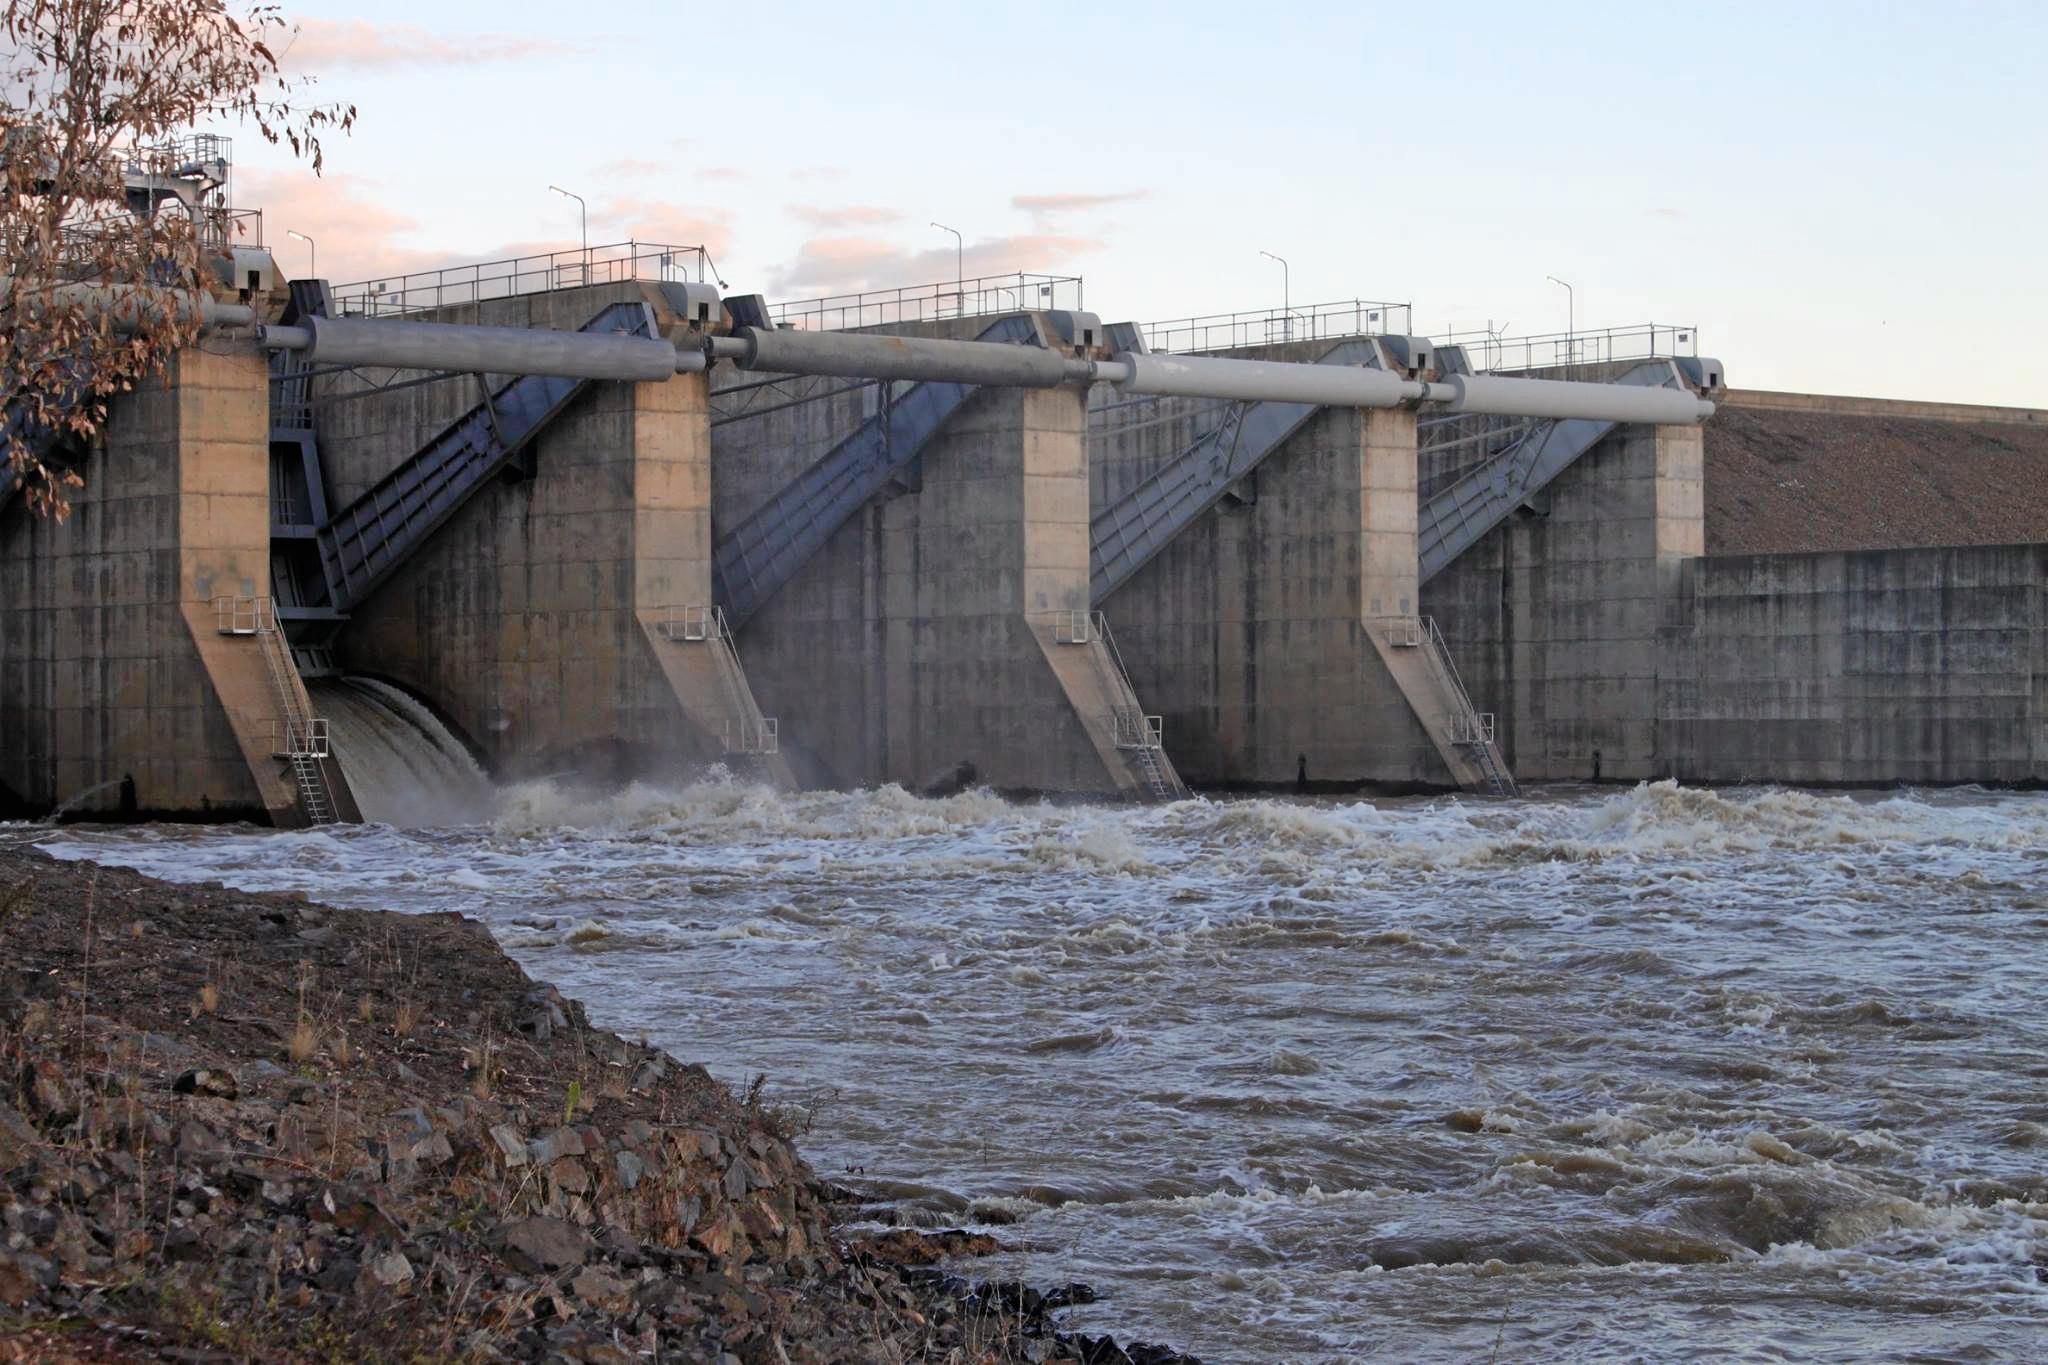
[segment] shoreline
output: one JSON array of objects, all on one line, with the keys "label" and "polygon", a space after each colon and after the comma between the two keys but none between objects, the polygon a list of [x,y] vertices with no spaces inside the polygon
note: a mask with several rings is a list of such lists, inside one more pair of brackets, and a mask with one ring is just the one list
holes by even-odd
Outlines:
[{"label": "shoreline", "polygon": [[476,919],[326,907],[298,895],[176,884],[15,844],[0,854],[0,1360],[121,1361],[158,1359],[283,1360],[860,1361],[1070,1361],[1172,1365],[1192,1356],[1061,1330],[1057,1310],[1093,1297],[1085,1287],[972,1282],[946,1267],[998,1245],[983,1233],[845,1230],[847,1195],[817,1178],[756,1086],[737,1097],[700,1066],[590,1026],[580,1005],[525,974]]}]

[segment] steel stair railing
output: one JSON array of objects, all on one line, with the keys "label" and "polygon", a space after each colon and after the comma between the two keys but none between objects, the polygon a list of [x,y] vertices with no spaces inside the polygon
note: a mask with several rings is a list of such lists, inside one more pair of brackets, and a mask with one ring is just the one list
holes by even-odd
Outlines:
[{"label": "steel stair railing", "polygon": [[[715,597],[734,623],[742,624],[797,573],[858,509],[884,490],[897,471],[908,465],[978,388],[949,381],[921,381],[884,404],[882,410],[770,497],[768,501],[716,540],[713,555]],[[1000,319],[977,337],[984,342],[1037,343],[1039,331],[1030,316],[1012,315]]]},{"label": "steel stair railing", "polygon": [[[344,612],[357,605],[550,422],[595,381],[529,374],[508,381],[320,528],[316,537],[333,607]],[[611,304],[580,331],[657,335],[651,311],[643,302]]]},{"label": "steel stair railing", "polygon": [[312,715],[309,700],[276,617],[274,599],[221,597],[214,600],[220,634],[257,638],[280,714],[272,722],[273,755],[288,761],[301,806],[310,826],[336,823],[335,805],[320,761],[331,754],[328,721]]},{"label": "steel stair railing", "polygon": [[779,753],[779,720],[763,715],[744,672],[723,610],[715,605],[668,608],[657,630],[664,638],[681,643],[702,643],[712,651],[714,671],[718,674],[727,714],[722,738],[727,752],[752,755],[773,755]]},{"label": "steel stair railing", "polygon": [[[1419,578],[1426,583],[1617,427],[1618,423],[1597,419],[1572,418],[1537,421],[1499,455],[1423,501],[1419,510],[1418,543]],[[1644,361],[1621,376],[1615,383],[1652,387],[1684,387],[1676,364],[1667,358]]]},{"label": "steel stair railing", "polygon": [[[1219,425],[1190,443],[1179,455],[1112,504],[1090,518],[1091,600],[1098,605],[1211,508],[1321,409],[1316,404],[1269,401],[1231,404]],[[1377,360],[1377,344],[1369,339],[1341,342],[1317,360],[1318,365],[1358,365]]]},{"label": "steel stair railing", "polygon": [[1144,714],[1105,614],[1095,611],[1088,619],[1092,625],[1112,695],[1116,700],[1111,714],[1115,746],[1131,753],[1152,798],[1160,802],[1186,798],[1188,790],[1163,750],[1163,717]]},{"label": "steel stair railing", "polygon": [[1465,688],[1433,616],[1423,616],[1418,619],[1420,643],[1442,686],[1444,697],[1451,709],[1445,721],[1451,742],[1469,755],[1493,794],[1507,796],[1517,795],[1517,787],[1498,751],[1493,714],[1476,710]]}]

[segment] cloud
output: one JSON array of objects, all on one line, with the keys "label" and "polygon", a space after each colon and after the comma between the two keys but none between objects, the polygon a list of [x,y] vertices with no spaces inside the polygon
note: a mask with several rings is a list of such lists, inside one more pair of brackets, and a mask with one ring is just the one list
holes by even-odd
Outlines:
[{"label": "cloud", "polygon": [[949,281],[959,269],[969,277],[1005,275],[1026,271],[1034,273],[1066,273],[1071,258],[1101,250],[1105,243],[1095,239],[1050,233],[1029,233],[971,242],[957,260],[953,246],[912,249],[878,238],[855,236],[820,236],[802,243],[793,261],[766,273],[771,292],[778,300]]},{"label": "cloud", "polygon": [[1685,219],[1686,215],[1684,211],[1676,208],[1668,207],[1658,207],[1648,210],[1650,216],[1676,221]]},{"label": "cloud", "polygon": [[726,253],[732,241],[732,225],[723,213],[697,209],[663,200],[620,195],[593,205],[592,227],[601,228],[606,241],[630,241],[704,247],[717,256]]},{"label": "cloud", "polygon": [[696,178],[705,181],[738,181],[748,179],[750,174],[743,169],[727,166],[720,166],[698,171]]},{"label": "cloud", "polygon": [[374,25],[362,20],[339,21],[308,18],[297,23],[295,32],[283,41],[280,63],[293,70],[323,71],[337,68],[375,69],[513,62],[535,57],[561,55],[581,50],[578,45],[552,38],[498,34],[477,34],[450,39],[409,24]]},{"label": "cloud", "polygon": [[834,207],[804,204],[791,204],[786,206],[786,211],[792,217],[815,228],[879,226],[901,221],[903,214],[880,206],[854,205]]},{"label": "cloud", "polygon": [[1061,194],[1020,195],[1013,197],[1011,207],[1037,215],[1046,215],[1091,209],[1146,198],[1148,191],[1136,190],[1114,193],[1092,194],[1081,193]]},{"label": "cloud", "polygon": [[649,159],[628,157],[611,160],[595,167],[595,173],[601,178],[616,178],[635,179],[672,173],[674,169],[673,163],[665,163]]}]

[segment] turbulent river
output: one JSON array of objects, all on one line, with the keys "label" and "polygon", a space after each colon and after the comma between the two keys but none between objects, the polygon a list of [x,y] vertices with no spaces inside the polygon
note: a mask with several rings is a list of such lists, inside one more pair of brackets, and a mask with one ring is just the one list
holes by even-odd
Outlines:
[{"label": "turbulent river", "polygon": [[375,825],[299,834],[212,828],[67,829],[46,836],[51,852],[353,905],[477,913],[530,971],[586,1002],[595,1022],[657,1042],[737,1083],[765,1072],[771,1096],[810,1111],[802,1145],[821,1174],[875,1192],[929,1223],[987,1223],[1016,1250],[966,1272],[1095,1286],[1074,1325],[1185,1347],[1213,1361],[1536,1358],[2007,1359],[2048,1348],[2048,797],[1968,791],[1849,797],[1788,790],[1549,790],[1517,802],[1197,800],[1151,809],[1007,803],[982,793],[929,801],[896,791],[792,796],[716,781],[587,802],[541,784],[504,790],[491,823],[425,830]]}]

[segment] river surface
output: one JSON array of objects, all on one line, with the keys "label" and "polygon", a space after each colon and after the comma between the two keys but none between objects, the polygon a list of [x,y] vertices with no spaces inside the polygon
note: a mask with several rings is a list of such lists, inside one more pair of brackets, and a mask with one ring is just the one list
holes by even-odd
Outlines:
[{"label": "river surface", "polygon": [[493,822],[432,830],[369,826],[297,833],[187,827],[58,830],[44,840],[51,852],[352,905],[477,913],[530,971],[586,1002],[595,1022],[657,1042],[736,1083],[766,1072],[771,1096],[811,1111],[803,1146],[820,1173],[893,1198],[909,1216],[949,1225],[988,1220],[1015,1251],[967,1272],[1091,1283],[1102,1295],[1071,1322],[1228,1361],[1627,1359],[1980,1360],[2048,1357],[2048,796],[1967,791],[1850,797],[1785,790],[1547,790],[1517,802],[1196,800],[1150,809],[1006,803],[983,793],[926,801],[895,790],[792,796],[716,781],[581,801],[542,784],[504,790]]}]

